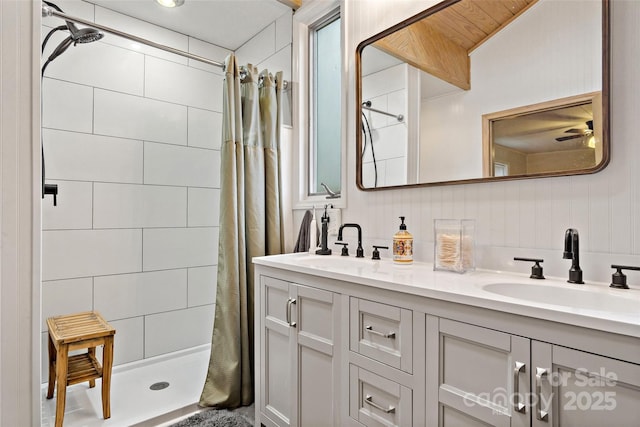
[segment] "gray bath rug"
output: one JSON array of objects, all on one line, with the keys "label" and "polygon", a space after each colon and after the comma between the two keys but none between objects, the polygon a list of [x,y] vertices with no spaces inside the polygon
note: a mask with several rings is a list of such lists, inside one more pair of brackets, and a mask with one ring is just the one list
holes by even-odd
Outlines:
[{"label": "gray bath rug", "polygon": [[253,427],[254,412],[253,405],[252,406],[239,408],[233,410],[221,409],[208,409],[187,418],[171,426],[172,427]]}]

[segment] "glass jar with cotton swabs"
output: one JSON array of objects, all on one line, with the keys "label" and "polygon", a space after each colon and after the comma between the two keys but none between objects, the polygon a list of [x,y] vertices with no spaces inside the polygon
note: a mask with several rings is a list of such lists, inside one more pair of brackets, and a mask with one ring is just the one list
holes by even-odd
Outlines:
[{"label": "glass jar with cotton swabs", "polygon": [[475,269],[475,221],[471,219],[434,219],[434,270],[440,270],[451,271],[461,273]]}]

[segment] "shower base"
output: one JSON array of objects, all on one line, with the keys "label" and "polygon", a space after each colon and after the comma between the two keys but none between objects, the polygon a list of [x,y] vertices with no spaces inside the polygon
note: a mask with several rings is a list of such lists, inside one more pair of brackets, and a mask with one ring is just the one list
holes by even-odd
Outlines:
[{"label": "shower base", "polygon": [[[197,403],[205,380],[210,353],[210,344],[165,355],[113,367],[111,390],[111,418],[107,420],[102,419],[101,393],[100,380],[96,380],[96,388],[89,388],[87,383],[77,384],[67,388],[66,407],[64,421],[65,427],[94,426],[137,426],[157,425],[162,421],[169,421],[198,411]],[[46,383],[41,390],[42,402],[42,427],[54,426],[56,398],[46,400]],[[151,386],[159,383],[169,383],[165,387]],[[149,424],[148,420],[152,420],[153,424]]]}]

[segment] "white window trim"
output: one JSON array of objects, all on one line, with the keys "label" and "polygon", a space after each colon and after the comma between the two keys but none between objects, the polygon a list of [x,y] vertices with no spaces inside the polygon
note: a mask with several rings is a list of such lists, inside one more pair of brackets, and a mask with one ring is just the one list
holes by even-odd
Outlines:
[{"label": "white window trim", "polygon": [[[295,13],[293,17],[293,32],[292,73],[297,82],[292,99],[293,125],[294,130],[293,141],[293,174],[299,178],[294,180],[292,189],[294,197],[293,209],[306,209],[331,204],[336,208],[346,208],[346,125],[345,121],[347,105],[346,96],[342,96],[341,141],[341,198],[327,199],[325,195],[309,195],[309,145],[310,113],[308,94],[311,70],[309,68],[309,34],[313,25],[339,10],[341,17],[341,51],[344,45],[345,23],[341,1],[335,0],[308,0]],[[346,95],[346,64],[343,56],[341,94]]]}]

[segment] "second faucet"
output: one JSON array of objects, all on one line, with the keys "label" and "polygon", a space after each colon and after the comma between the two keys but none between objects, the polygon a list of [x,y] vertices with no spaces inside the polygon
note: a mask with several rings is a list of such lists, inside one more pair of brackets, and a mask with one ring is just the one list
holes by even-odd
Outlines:
[{"label": "second faucet", "polygon": [[572,264],[569,273],[569,283],[582,284],[584,283],[582,276],[582,271],[579,265],[579,239],[578,230],[571,228],[567,229],[565,235],[563,259],[572,259]]}]

